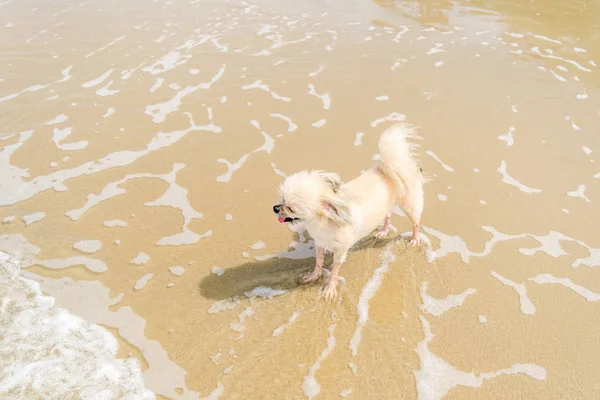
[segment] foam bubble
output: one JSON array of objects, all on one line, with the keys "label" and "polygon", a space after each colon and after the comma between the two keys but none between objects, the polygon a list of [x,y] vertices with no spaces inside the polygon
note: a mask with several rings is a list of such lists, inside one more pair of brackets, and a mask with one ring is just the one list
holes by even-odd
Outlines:
[{"label": "foam bubble", "polygon": [[45,212],[38,212],[26,215],[22,218],[26,225],[28,226],[36,222],[38,222],[44,219],[46,215]]},{"label": "foam bubble", "polygon": [[82,241],[75,242],[73,247],[78,250],[87,253],[94,253],[98,251],[102,248],[102,242],[98,240],[82,240]]},{"label": "foam bubble", "polygon": [[171,266],[170,268],[169,266],[169,271],[174,275],[178,276],[182,276],[184,274],[185,270],[183,267],[179,266]]},{"label": "foam bubble", "polygon": [[219,276],[223,275],[225,271],[223,268],[217,266],[213,266],[211,270],[211,272]]},{"label": "foam bubble", "polygon": [[358,146],[362,145],[362,138],[364,137],[364,133],[362,132],[357,132],[356,135],[355,140],[353,144],[354,146]]},{"label": "foam bubble", "polygon": [[143,252],[139,252],[137,256],[129,262],[132,264],[139,265],[143,265],[150,261],[150,256],[147,254]]},{"label": "foam bubble", "polygon": [[103,225],[106,227],[126,227],[127,225],[127,223],[125,221],[117,219],[113,220],[108,220],[104,221]]},{"label": "foam bubble", "polygon": [[51,125],[63,123],[69,119],[69,117],[64,114],[61,114],[59,115],[53,119],[45,123],[45,125]]},{"label": "foam bubble", "polygon": [[137,291],[142,290],[150,279],[155,275],[151,273],[148,273],[144,275],[139,279],[137,280],[134,286],[134,289]]},{"label": "foam bubble", "polygon": [[487,317],[486,319],[485,315],[480,315],[478,316],[478,320],[480,323],[484,323],[488,322]]},{"label": "foam bubble", "polygon": [[317,121],[313,123],[312,122],[312,126],[316,128],[319,128],[325,125],[326,123],[326,119],[321,119]]},{"label": "foam bubble", "polygon": [[111,116],[116,112],[115,108],[111,107],[108,107],[108,108],[104,115],[103,114],[103,118],[107,118]]}]

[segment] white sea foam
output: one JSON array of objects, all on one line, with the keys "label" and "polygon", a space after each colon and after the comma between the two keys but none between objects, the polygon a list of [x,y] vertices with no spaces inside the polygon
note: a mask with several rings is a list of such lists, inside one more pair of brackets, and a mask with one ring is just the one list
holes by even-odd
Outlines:
[{"label": "white sea foam", "polygon": [[43,84],[39,84],[33,85],[21,90],[21,91],[6,95],[0,98],[0,103],[6,101],[11,100],[18,97],[23,94],[29,92],[36,92],[46,88],[56,83],[60,83],[65,82],[71,79],[72,77],[70,73],[73,67],[72,64],[61,71],[63,77],[51,83]]},{"label": "white sea foam", "polygon": [[331,98],[329,94],[329,93],[322,94],[322,95],[317,93],[314,85],[312,84],[308,84],[309,92],[309,94],[313,95],[319,98],[320,98],[323,103],[323,106],[325,110],[329,110],[331,105]]},{"label": "white sea foam", "polygon": [[158,77],[156,81],[151,87],[149,90],[149,92],[153,92],[160,88],[164,82],[164,78],[160,77]]},{"label": "white sea foam", "polygon": [[115,81],[111,80],[104,86],[96,91],[96,94],[103,97],[111,96],[119,93],[121,91],[114,89],[110,89],[110,87],[114,82]]},{"label": "white sea foam", "polygon": [[573,283],[570,279],[566,278],[558,278],[550,274],[540,274],[532,278],[528,279],[538,284],[558,284],[570,289],[576,293],[581,296],[589,302],[595,302],[600,301],[600,293],[596,293],[582,286]]},{"label": "white sea foam", "polygon": [[130,260],[131,265],[132,264],[139,265],[143,265],[149,262],[150,260],[150,256],[147,254],[143,252],[139,252],[137,256],[134,259]]},{"label": "white sea foam", "polygon": [[585,194],[586,185],[582,184],[577,187],[577,189],[573,191],[567,192],[567,195],[571,197],[576,197],[584,199],[587,202],[591,202],[587,196]]},{"label": "white sea foam", "polygon": [[319,128],[325,125],[326,123],[326,119],[321,119],[317,121],[313,123],[312,122],[312,126],[316,128]]},{"label": "white sea foam", "polygon": [[110,75],[114,70],[115,69],[109,69],[98,77],[82,84],[82,87],[87,88],[96,86],[104,82]]},{"label": "white sea foam", "polygon": [[443,194],[441,194],[441,193],[437,195],[438,199],[441,201],[447,201],[448,197],[447,195]]},{"label": "white sea foam", "polygon": [[15,398],[67,398],[71,397],[90,398],[154,399],[155,395],[145,388],[140,365],[135,358],[117,359],[118,342],[104,327],[92,324],[64,309],[55,307],[55,298],[43,295],[38,283],[20,276],[18,266],[10,261],[6,253],[0,253],[0,295],[2,299],[2,311],[0,315],[0,329],[3,333],[0,338],[0,351],[3,355],[4,368],[0,377],[0,395]]},{"label": "white sea foam", "polygon": [[466,372],[457,369],[439,357],[432,353],[428,346],[431,341],[434,337],[431,331],[430,325],[425,317],[420,316],[425,336],[425,338],[417,345],[416,352],[420,361],[420,369],[414,372],[416,381],[417,391],[417,398],[420,400],[441,400],[453,387],[460,386],[464,386],[474,388],[480,387],[484,381],[503,375],[523,374],[540,381],[546,379],[546,372],[544,368],[535,364],[515,364],[510,367],[497,370],[493,372],[485,372],[477,375],[473,372]]},{"label": "white sea foam", "polygon": [[314,77],[321,73],[323,71],[324,67],[324,65],[319,65],[317,69],[316,70],[309,73],[308,76],[310,77]]},{"label": "white sea foam", "polygon": [[58,149],[68,151],[81,150],[88,146],[88,141],[81,141],[63,144],[62,142],[72,133],[72,127],[65,127],[63,128],[53,128],[53,134],[52,139]]},{"label": "white sea foam", "polygon": [[455,295],[449,295],[445,298],[441,299],[434,298],[428,295],[427,292],[428,282],[424,282],[421,286],[421,297],[423,302],[422,309],[430,314],[438,317],[450,309],[461,306],[469,295],[476,293],[476,289],[470,288],[459,294]]},{"label": "white sea foam", "polygon": [[104,221],[103,225],[106,227],[126,227],[127,225],[127,223],[125,221],[117,219],[113,220],[108,220]]},{"label": "white sea foam", "polygon": [[10,164],[10,158],[14,152],[25,144],[33,135],[33,131],[24,131],[19,133],[19,140],[15,143],[3,147],[4,151],[0,152],[0,179],[3,183],[0,187],[0,205],[10,205],[29,198],[48,189],[60,187],[66,180],[85,175],[91,175],[110,168],[128,165],[148,154],[176,143],[191,131],[201,131],[220,132],[221,128],[212,123],[212,114],[209,109],[210,124],[202,126],[196,125],[189,113],[185,113],[190,121],[190,126],[186,129],[168,132],[158,132],[144,148],[136,151],[124,150],[111,153],[97,160],[92,160],[75,167],[54,172],[47,175],[34,177],[30,179],[27,170]]},{"label": "white sea foam", "polygon": [[327,346],[321,353],[313,365],[309,369],[309,373],[303,378],[302,389],[306,397],[310,400],[319,394],[321,386],[316,379],[316,373],[320,367],[322,362],[327,358],[335,346],[336,342],[334,334],[336,328],[336,324],[332,324],[328,329],[329,335],[327,339]]},{"label": "white sea foam", "polygon": [[297,130],[298,126],[293,122],[291,118],[282,114],[276,113],[272,114],[270,114],[270,116],[282,119],[288,123],[288,132],[293,132]]},{"label": "white sea foam", "polygon": [[302,314],[299,312],[295,311],[288,319],[286,323],[283,324],[276,328],[273,332],[273,336],[275,337],[281,335],[285,329],[287,329],[292,323],[296,321],[296,319]]},{"label": "white sea foam", "polygon": [[73,247],[78,250],[87,253],[94,253],[98,251],[102,248],[102,242],[98,240],[82,240],[82,241],[75,242]]},{"label": "white sea foam", "polygon": [[259,89],[263,90],[271,94],[272,97],[277,100],[281,100],[285,102],[290,102],[291,98],[284,96],[282,96],[276,93],[269,88],[269,86],[264,83],[260,80],[257,80],[250,84],[244,85],[242,86],[242,90]]},{"label": "white sea foam", "polygon": [[61,114],[59,115],[53,119],[45,123],[47,124],[44,125],[50,125],[59,124],[68,120],[69,118],[65,114]]},{"label": "white sea foam", "polygon": [[120,41],[126,37],[126,35],[123,35],[119,37],[110,42],[106,45],[92,52],[87,54],[85,57],[87,58],[91,57],[99,52],[100,52],[110,47]]},{"label": "white sea foam", "polygon": [[104,115],[103,114],[103,118],[108,118],[113,115],[116,111],[115,108],[111,107],[108,107],[108,108]]},{"label": "white sea foam", "polygon": [[362,145],[362,138],[364,137],[364,133],[362,132],[357,132],[356,135],[355,140],[353,144],[354,146],[358,146]]},{"label": "white sea foam", "polygon": [[400,114],[395,112],[391,112],[388,116],[383,116],[385,117],[378,118],[371,122],[371,127],[375,127],[381,123],[388,121],[396,121],[400,122],[404,121],[406,117],[404,114]]},{"label": "white sea foam", "polygon": [[240,169],[244,164],[250,155],[254,153],[263,152],[270,154],[273,149],[275,144],[275,140],[268,134],[262,130],[258,121],[251,121],[251,125],[258,129],[261,133],[264,139],[264,143],[259,147],[245,154],[235,163],[231,163],[225,159],[219,158],[217,162],[225,164],[227,168],[227,172],[217,177],[217,182],[229,182],[234,172]]},{"label": "white sea foam", "polygon": [[266,244],[265,243],[261,241],[258,241],[256,242],[250,246],[252,249],[257,250],[266,248]]},{"label": "white sea foam", "polygon": [[225,270],[222,268],[217,266],[213,266],[211,270],[211,272],[218,276],[220,276],[224,274]]},{"label": "white sea foam", "polygon": [[243,294],[250,299],[258,297],[266,299],[270,299],[274,297],[282,295],[287,292],[285,290],[275,289],[269,287],[263,286],[258,286],[250,291]]},{"label": "white sea foam", "polygon": [[520,309],[523,314],[535,314],[536,308],[533,304],[528,297],[525,285],[523,284],[516,283],[500,275],[494,271],[490,271],[490,274],[497,279],[502,283],[507,286],[514,288],[518,294],[520,299]]},{"label": "white sea foam", "polygon": [[514,144],[514,137],[515,127],[511,126],[510,128],[509,126],[509,130],[506,135],[504,135],[498,136],[498,140],[499,139],[506,142],[507,146],[513,146]]},{"label": "white sea foam", "polygon": [[[148,364],[148,368],[143,371],[144,382],[150,390],[165,397],[181,400],[191,398],[199,398],[198,393],[189,390],[185,382],[186,371],[173,362],[158,340],[150,340],[144,336],[146,321],[134,313],[130,306],[121,306],[113,312],[110,307],[118,303],[123,297],[123,293],[115,298],[110,298],[110,289],[105,287],[98,281],[74,281],[70,278],[54,279],[43,277],[24,271],[25,276],[40,283],[43,291],[55,297],[57,305],[64,307],[68,305],[69,310],[95,324],[103,325],[116,328],[122,338],[139,349]],[[128,398],[126,397],[115,396],[119,398]]]},{"label": "white sea foam", "polygon": [[145,114],[152,116],[153,122],[157,123],[164,122],[168,115],[178,110],[185,96],[193,93],[201,89],[208,89],[224,75],[225,69],[225,65],[222,65],[221,67],[209,82],[201,83],[197,85],[189,85],[177,92],[175,96],[165,102],[155,104],[146,106],[145,110]]},{"label": "white sea foam", "polygon": [[45,212],[37,212],[35,213],[34,213],[23,216],[23,220],[27,226],[40,221],[44,219],[46,215]]},{"label": "white sea foam", "polygon": [[171,51],[162,57],[150,66],[144,68],[143,71],[148,72],[154,75],[160,74],[172,69],[188,61],[191,57],[191,55],[183,55],[178,51]]},{"label": "white sea foam", "polygon": [[529,187],[521,183],[507,173],[507,168],[505,160],[501,160],[500,167],[496,170],[502,174],[502,182],[503,182],[516,187],[520,190],[526,193],[540,193],[541,190]]},{"label": "white sea foam", "polygon": [[369,303],[380,288],[384,276],[389,270],[389,265],[394,261],[395,257],[391,250],[391,245],[388,245],[382,254],[382,261],[380,266],[376,268],[372,276],[362,289],[359,298],[357,306],[357,311],[358,317],[355,331],[349,343],[349,347],[353,356],[357,355],[359,346],[361,341],[361,336],[362,330],[369,317]]},{"label": "white sea foam", "polygon": [[455,171],[454,170],[452,167],[446,164],[432,151],[429,150],[425,153],[440,163],[444,170],[451,172]]},{"label": "white sea foam", "polygon": [[184,274],[185,270],[183,267],[179,266],[173,266],[169,267],[170,274],[171,273],[177,276],[181,276]]},{"label": "white sea foam", "polygon": [[118,181],[110,182],[103,188],[99,194],[88,194],[87,201],[81,208],[68,211],[66,215],[74,220],[78,220],[88,210],[102,202],[125,193],[127,191],[119,186],[131,179],[146,178],[157,178],[162,180],[169,184],[168,188],[161,197],[153,201],[143,204],[148,207],[163,206],[170,207],[180,210],[184,220],[181,232],[160,239],[157,243],[159,245],[171,245],[192,244],[197,242],[201,239],[212,235],[211,229],[203,234],[199,234],[190,230],[188,226],[193,219],[199,219],[203,218],[203,214],[195,210],[190,203],[187,194],[187,189],[177,184],[176,180],[178,172],[185,167],[185,164],[175,164],[170,172],[166,174],[159,174],[141,173],[128,175]]},{"label": "white sea foam", "polygon": [[147,273],[137,280],[135,284],[134,285],[134,289],[137,291],[141,290],[145,287],[148,282],[154,275],[153,273]]}]

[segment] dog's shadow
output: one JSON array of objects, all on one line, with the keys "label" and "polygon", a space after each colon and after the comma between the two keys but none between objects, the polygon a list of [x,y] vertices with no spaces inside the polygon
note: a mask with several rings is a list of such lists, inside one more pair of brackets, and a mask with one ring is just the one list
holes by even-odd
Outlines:
[{"label": "dog's shadow", "polygon": [[[257,287],[262,286],[290,291],[309,286],[301,282],[300,277],[305,273],[311,271],[315,265],[315,256],[297,259],[274,257],[263,261],[251,261],[238,266],[226,269],[222,275],[211,274],[203,278],[198,285],[201,295],[207,299],[221,300],[241,296]],[[400,238],[400,236],[393,236],[383,239],[379,239],[369,236],[356,244],[349,252],[356,252],[368,248],[380,248]],[[328,269],[333,260],[332,254],[326,254],[324,267]]]}]

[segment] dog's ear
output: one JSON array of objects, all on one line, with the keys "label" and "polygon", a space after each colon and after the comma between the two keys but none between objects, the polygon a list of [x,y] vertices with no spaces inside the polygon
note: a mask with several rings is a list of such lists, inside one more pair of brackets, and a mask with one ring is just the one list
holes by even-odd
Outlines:
[{"label": "dog's ear", "polygon": [[338,225],[342,225],[351,224],[351,216],[350,211],[348,207],[339,197],[335,196],[329,196],[321,201],[324,209],[324,215],[330,219]]},{"label": "dog's ear", "polygon": [[333,191],[336,194],[338,190],[342,183],[340,176],[338,174],[329,172],[322,171],[318,171],[318,173],[330,187]]}]

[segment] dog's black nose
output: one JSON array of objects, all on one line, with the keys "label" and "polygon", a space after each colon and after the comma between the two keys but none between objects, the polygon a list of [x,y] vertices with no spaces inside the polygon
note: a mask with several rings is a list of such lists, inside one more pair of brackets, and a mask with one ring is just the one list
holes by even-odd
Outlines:
[{"label": "dog's black nose", "polygon": [[274,208],[273,209],[274,213],[278,214],[280,210],[280,205],[276,205],[272,207]]}]

